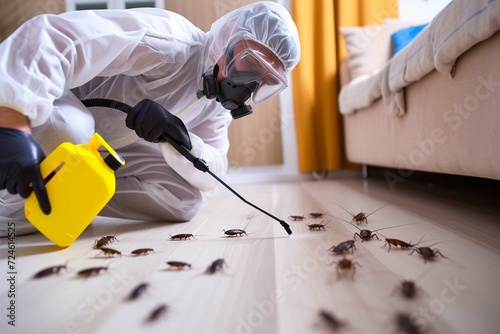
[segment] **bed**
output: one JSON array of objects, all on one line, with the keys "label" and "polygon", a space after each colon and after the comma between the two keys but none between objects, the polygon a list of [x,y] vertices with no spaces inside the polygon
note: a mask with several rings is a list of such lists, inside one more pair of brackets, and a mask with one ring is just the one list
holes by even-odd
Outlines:
[{"label": "bed", "polygon": [[[341,31],[346,41],[348,56],[342,68],[341,80],[343,85],[339,97],[339,108],[344,120],[346,149],[348,159],[353,162],[392,169],[387,175],[393,183],[401,182],[414,171],[420,171],[469,176],[500,180],[500,59],[500,0],[454,0],[429,22],[407,46],[391,56],[391,35],[402,26],[409,26],[407,22],[393,22],[382,24],[377,38],[372,38],[377,50],[365,43],[359,48],[360,36],[367,36],[370,31],[367,27],[347,28]],[[388,54],[387,59],[383,59],[381,52]]]}]

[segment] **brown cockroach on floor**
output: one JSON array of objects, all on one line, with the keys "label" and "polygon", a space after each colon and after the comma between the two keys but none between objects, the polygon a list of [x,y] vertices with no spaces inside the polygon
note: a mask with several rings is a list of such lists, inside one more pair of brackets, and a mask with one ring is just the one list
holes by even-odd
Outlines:
[{"label": "brown cockroach on floor", "polygon": [[385,238],[385,244],[381,247],[385,247],[387,244],[389,247],[388,252],[390,252],[391,246],[402,249],[407,249],[412,248],[418,245],[422,240],[424,236],[423,235],[419,242],[418,242],[414,244],[408,243],[398,239],[390,238]]},{"label": "brown cockroach on floor", "polygon": [[99,250],[104,254],[109,256],[113,256],[116,255],[121,256],[121,252],[111,248],[105,247],[100,247]]},{"label": "brown cockroach on floor", "polygon": [[375,237],[379,240],[380,240],[378,236],[375,232],[386,229],[394,228],[403,226],[408,225],[413,225],[411,224],[402,224],[400,225],[381,228],[374,230],[362,229],[348,221],[343,219],[339,217],[333,216],[347,223],[352,226],[356,227],[360,232],[358,233],[356,232],[353,237],[353,240],[356,240],[356,236],[360,238],[362,242],[371,240],[374,236]]},{"label": "brown cockroach on floor", "polygon": [[374,213],[389,205],[390,203],[383,206],[375,210],[368,214],[361,212],[357,214],[353,214],[355,213],[349,211],[343,207],[336,203],[334,204],[336,204],[341,208],[352,216],[351,225],[354,221],[358,225],[360,225],[362,223],[368,223],[367,218]]},{"label": "brown cockroach on floor", "polygon": [[428,261],[433,261],[438,253],[441,257],[446,258],[437,248],[433,249],[429,247],[414,247],[410,253],[407,255],[410,255],[416,252],[423,257],[425,263]]},{"label": "brown cockroach on floor", "polygon": [[322,223],[310,224],[306,224],[307,227],[308,225],[309,230],[314,230],[318,231],[321,230],[321,229],[326,231],[325,226],[329,224],[330,221],[324,224],[321,224],[325,221],[320,222]]},{"label": "brown cockroach on floor", "polygon": [[322,320],[333,330],[337,330],[345,326],[345,323],[337,318],[332,313],[325,310],[320,310],[319,315]]},{"label": "brown cockroach on floor", "polygon": [[406,279],[402,281],[401,282],[394,290],[395,291],[400,291],[401,295],[405,298],[407,299],[411,299],[415,298],[419,289],[416,283],[426,275],[432,268],[433,267],[430,267],[424,271],[414,280],[410,280]]},{"label": "brown cockroach on floor", "polygon": [[132,251],[131,254],[135,256],[142,255],[146,255],[153,251],[154,254],[154,249],[150,248],[141,248]]},{"label": "brown cockroach on floor", "polygon": [[303,215],[291,215],[287,218],[290,220],[297,221],[302,221],[306,219],[307,218]]},{"label": "brown cockroach on floor", "polygon": [[207,267],[206,272],[208,274],[212,274],[223,271],[225,265],[226,267],[227,265],[227,264],[224,259],[220,258],[220,259],[215,260],[211,265]]},{"label": "brown cockroach on floor", "polygon": [[52,266],[42,270],[41,270],[32,276],[36,279],[42,278],[60,273],[60,272],[62,269],[66,269],[68,267],[65,265],[55,265],[57,266]]},{"label": "brown cockroach on floor", "polygon": [[387,242],[381,247],[385,247],[387,245],[389,246],[388,251],[389,253],[392,245],[393,246],[397,248],[399,247],[402,249],[408,249],[413,247],[417,245],[415,244],[408,243],[398,239],[390,238],[385,238],[385,242]]},{"label": "brown cockroach on floor", "polygon": [[382,230],[394,228],[403,226],[408,225],[413,225],[411,224],[405,224],[381,228],[375,230],[361,229],[358,226],[350,224],[353,226],[359,229],[359,233],[355,232],[353,239],[355,240],[358,236],[361,240],[361,242],[368,241],[375,237],[379,240],[378,236],[375,232]]},{"label": "brown cockroach on floor", "polygon": [[311,212],[310,214],[309,212],[309,217],[312,218],[321,218],[325,216],[325,214],[320,212]]},{"label": "brown cockroach on floor", "polygon": [[165,304],[162,304],[152,310],[147,319],[147,322],[152,322],[157,320],[167,312],[168,308],[169,307]]},{"label": "brown cockroach on floor", "polygon": [[222,230],[224,234],[230,237],[240,236],[241,237],[244,233],[247,237],[246,229],[250,222],[250,220],[246,225],[244,229],[238,229]]},{"label": "brown cockroach on floor", "polygon": [[104,236],[99,239],[96,239],[94,244],[94,248],[99,249],[107,245],[113,241],[114,240],[116,240],[117,239],[113,236]]},{"label": "brown cockroach on floor", "polygon": [[196,239],[193,234],[179,234],[173,235],[173,236],[169,234],[171,240],[189,240],[192,236],[192,238]]},{"label": "brown cockroach on floor", "polygon": [[117,231],[114,235],[104,236],[103,235],[100,239],[96,239],[94,244],[94,248],[99,249],[105,246],[114,241],[117,241],[116,235],[117,237],[118,232]]},{"label": "brown cockroach on floor", "polygon": [[407,299],[413,299],[416,295],[417,291],[417,287],[414,281],[408,280],[403,280],[399,288],[403,297]]},{"label": "brown cockroach on floor", "polygon": [[361,266],[358,262],[350,260],[345,257],[337,262],[333,262],[336,264],[336,270],[338,279],[340,279],[341,273],[342,271],[346,272],[347,270],[351,271],[351,279],[354,279],[354,275],[356,266]]},{"label": "brown cockroach on floor", "polygon": [[399,313],[397,314],[396,315],[396,324],[397,328],[400,333],[413,334],[418,334],[422,333],[422,329],[415,322],[410,315],[411,314],[403,313]]},{"label": "brown cockroach on floor", "polygon": [[335,254],[342,254],[348,250],[351,249],[352,253],[354,252],[354,249],[356,249],[355,244],[355,240],[348,240],[343,242],[342,242],[337,245],[335,245],[328,249],[330,251],[334,253]]},{"label": "brown cockroach on floor", "polygon": [[127,300],[136,300],[146,292],[149,286],[149,284],[147,283],[141,283],[135,287],[128,296]]},{"label": "brown cockroach on floor", "polygon": [[172,269],[181,270],[187,267],[191,268],[191,264],[185,262],[179,261],[167,261],[166,263],[170,266],[169,269]]},{"label": "brown cockroach on floor", "polygon": [[86,278],[95,276],[99,275],[101,271],[107,271],[108,269],[108,267],[91,267],[93,268],[89,268],[81,270],[76,274],[80,277]]}]

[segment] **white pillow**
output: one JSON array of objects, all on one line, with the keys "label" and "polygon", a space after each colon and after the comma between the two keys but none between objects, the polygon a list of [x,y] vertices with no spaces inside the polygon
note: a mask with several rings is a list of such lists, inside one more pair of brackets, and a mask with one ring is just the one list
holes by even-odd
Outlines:
[{"label": "white pillow", "polygon": [[351,27],[340,27],[340,31],[345,41],[348,55],[346,60],[351,79],[364,75],[370,74],[377,70],[381,69],[388,61],[392,55],[391,34],[403,28],[426,22],[417,22],[395,19],[387,19],[380,25],[372,25],[360,27],[359,26]]}]

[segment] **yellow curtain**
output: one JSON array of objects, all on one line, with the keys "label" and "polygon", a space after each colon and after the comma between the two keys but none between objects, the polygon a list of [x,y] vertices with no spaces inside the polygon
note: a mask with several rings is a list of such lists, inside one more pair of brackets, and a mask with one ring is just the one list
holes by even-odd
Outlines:
[{"label": "yellow curtain", "polygon": [[398,11],[397,0],[318,0],[312,1],[292,0],[291,5],[292,16],[297,25],[301,41],[302,59],[292,73],[295,117],[299,163],[300,172],[326,171],[342,169],[349,166],[345,158],[343,137],[342,118],[338,111],[338,105],[337,98],[340,90],[339,79],[339,67],[346,55],[345,48],[339,34],[339,26],[360,26],[381,23],[384,19],[398,17]]}]

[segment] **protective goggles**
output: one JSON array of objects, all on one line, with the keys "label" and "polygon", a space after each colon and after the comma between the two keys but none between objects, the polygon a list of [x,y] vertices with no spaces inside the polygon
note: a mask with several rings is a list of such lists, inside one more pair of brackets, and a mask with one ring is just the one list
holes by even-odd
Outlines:
[{"label": "protective goggles", "polygon": [[259,103],[277,94],[287,87],[287,83],[286,72],[280,60],[270,51],[262,45],[251,40],[246,39],[242,39],[235,42],[231,43],[226,51],[222,71],[223,76],[234,85],[244,85],[253,88],[252,101],[255,103]]}]

